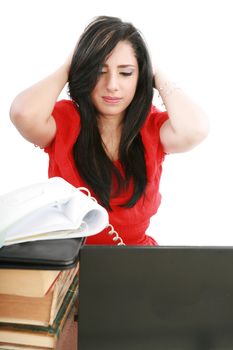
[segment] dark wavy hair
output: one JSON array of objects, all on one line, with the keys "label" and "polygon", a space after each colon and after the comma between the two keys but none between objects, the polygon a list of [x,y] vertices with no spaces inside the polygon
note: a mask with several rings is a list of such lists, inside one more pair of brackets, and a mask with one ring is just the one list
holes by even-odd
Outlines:
[{"label": "dark wavy hair", "polygon": [[[72,60],[68,80],[68,93],[80,112],[81,122],[81,130],[79,135],[73,148],[73,154],[76,166],[81,176],[87,184],[91,187],[103,206],[111,210],[110,203],[110,197],[118,194],[129,185],[129,181],[133,179],[134,187],[132,197],[122,206],[127,207],[133,207],[143,194],[147,183],[147,178],[144,154],[144,147],[141,139],[140,130],[147,116],[152,102],[153,94],[153,73],[150,59],[146,45],[140,33],[131,23],[123,22],[120,18],[105,16],[101,16],[96,18],[86,27],[77,44]],[[95,86],[98,78],[101,67],[113,49],[121,41],[126,41],[130,43],[135,53],[139,69],[139,76],[134,98],[128,107],[124,116],[122,132],[119,148],[119,159],[123,167],[125,174],[123,178],[117,168],[107,155],[104,149],[97,123],[98,114],[91,100],[91,93]],[[117,181],[117,191],[112,194],[112,182],[114,176]]]}]

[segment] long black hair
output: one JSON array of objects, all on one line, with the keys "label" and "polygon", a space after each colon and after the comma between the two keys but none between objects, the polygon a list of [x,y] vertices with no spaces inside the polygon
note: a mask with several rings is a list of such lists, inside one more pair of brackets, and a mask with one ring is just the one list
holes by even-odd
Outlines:
[{"label": "long black hair", "polygon": [[[133,179],[134,187],[132,196],[123,206],[128,207],[132,207],[140,198],[144,192],[147,182],[146,166],[144,155],[144,149],[140,134],[140,130],[145,120],[151,106],[153,95],[153,73],[151,63],[146,45],[140,33],[131,23],[125,22],[116,17],[101,16],[94,19],[86,28],[79,40],[74,53],[71,64],[68,81],[68,91],[72,100],[76,105],[80,113],[81,121],[81,130],[79,135],[73,148],[73,154],[76,166],[81,176],[84,180],[92,189],[100,201],[106,208],[111,209],[110,204],[110,197],[115,195],[112,191],[112,182],[114,176],[116,180],[118,193],[129,185],[129,181]],[[124,116],[122,132],[119,148],[119,159],[123,167],[125,175],[121,175],[117,168],[107,155],[104,149],[97,123],[98,114],[91,100],[91,94],[96,84],[101,67],[110,53],[120,41],[126,41],[131,44],[138,62],[139,72],[137,86],[134,97],[127,109]]]}]

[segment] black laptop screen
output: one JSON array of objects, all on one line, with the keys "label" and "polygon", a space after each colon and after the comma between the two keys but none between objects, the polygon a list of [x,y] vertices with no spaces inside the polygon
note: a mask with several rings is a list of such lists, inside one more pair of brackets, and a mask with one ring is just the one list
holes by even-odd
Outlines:
[{"label": "black laptop screen", "polygon": [[81,249],[80,262],[79,335],[79,350],[107,349],[136,350],[150,349],[169,350],[209,349],[228,350],[233,349],[233,249],[221,247],[125,247],[85,246]]}]

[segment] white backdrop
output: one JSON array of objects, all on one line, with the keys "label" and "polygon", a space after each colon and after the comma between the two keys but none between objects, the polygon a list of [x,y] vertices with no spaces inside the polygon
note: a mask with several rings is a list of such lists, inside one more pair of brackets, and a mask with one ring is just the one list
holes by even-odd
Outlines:
[{"label": "white backdrop", "polygon": [[[0,3],[1,62],[0,67],[0,159],[1,163],[0,180],[0,194],[21,186],[47,179],[47,155],[21,137],[9,120],[9,110],[11,102],[17,93],[53,71],[65,60],[87,23],[96,15],[112,15],[130,21],[141,30],[148,44],[155,64],[160,66],[174,80],[188,92],[206,111],[209,115],[211,131],[207,140],[195,149],[186,153],[166,156],[161,185],[162,203],[156,216],[152,219],[149,231],[161,245],[233,245],[232,201],[233,193],[232,177],[233,173],[231,165],[233,145],[232,130],[232,94],[233,69],[232,38],[233,27],[231,5],[231,0],[157,0],[140,2],[120,0],[115,2],[102,0],[97,1],[57,0],[10,0]],[[66,97],[64,90],[60,97]],[[155,97],[155,103],[159,103]]]}]

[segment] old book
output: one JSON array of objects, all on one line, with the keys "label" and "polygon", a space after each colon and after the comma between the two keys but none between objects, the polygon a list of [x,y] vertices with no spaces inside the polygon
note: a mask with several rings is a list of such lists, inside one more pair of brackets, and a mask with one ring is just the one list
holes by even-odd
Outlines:
[{"label": "old book", "polygon": [[47,326],[52,324],[61,306],[67,292],[69,288],[72,283],[74,278],[77,274],[79,269],[79,263],[77,263],[76,267],[69,270],[62,270],[52,287],[46,295],[42,297],[29,297],[6,294],[0,294],[0,322],[11,323],[15,323],[37,325]]},{"label": "old book", "polygon": [[43,297],[53,285],[61,272],[60,270],[41,270],[11,269],[0,269],[0,294],[8,294],[29,297]]},{"label": "old book", "polygon": [[96,234],[104,229],[108,224],[108,214],[105,208],[92,199],[88,190],[84,188],[76,188],[60,177],[54,177],[42,183],[31,185],[0,196],[0,246],[36,240],[57,239],[62,239],[80,237],[84,237]]},{"label": "old book", "polygon": [[61,333],[69,314],[77,298],[78,292],[78,276],[75,276],[74,280],[67,293],[52,326],[47,327],[15,324],[0,323],[0,344],[13,344],[25,346],[25,350],[27,346],[35,346],[44,348],[55,349],[60,333]]},{"label": "old book", "polygon": [[[77,310],[75,306],[73,306],[71,311],[68,316],[68,317],[65,322],[64,326],[60,334],[59,335],[58,340],[56,343],[56,350],[77,350],[78,342],[77,336],[78,332],[78,327],[77,322],[75,319],[75,315],[77,314]],[[50,348],[46,347],[34,346],[22,345],[18,344],[2,343],[0,341],[0,350],[51,350]]]}]

